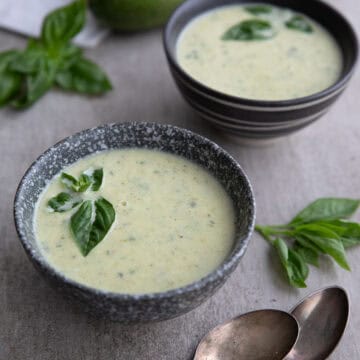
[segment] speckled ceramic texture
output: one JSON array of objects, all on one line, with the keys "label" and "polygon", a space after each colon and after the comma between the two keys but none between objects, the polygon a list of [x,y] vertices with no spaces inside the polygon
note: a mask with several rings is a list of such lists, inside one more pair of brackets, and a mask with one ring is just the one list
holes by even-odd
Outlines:
[{"label": "speckled ceramic texture", "polygon": [[[268,0],[262,1],[252,0],[187,0],[174,12],[167,25],[164,32],[164,47],[172,75],[181,93],[185,99],[201,117],[217,128],[227,133],[247,140],[260,141],[268,140],[288,135],[309,125],[325,114],[345,89],[354,72],[358,56],[358,40],[352,27],[346,19],[337,11],[328,5],[318,0]],[[176,55],[176,44],[179,36],[186,25],[197,16],[207,11],[220,6],[245,3],[259,3],[259,2],[272,4],[278,6],[292,9],[299,12],[304,13],[324,26],[334,37],[337,41],[343,54],[343,71],[338,81],[332,86],[318,93],[306,97],[281,101],[274,101],[252,100],[229,95],[214,90],[199,82],[186,73],[177,62]]]},{"label": "speckled ceramic texture", "polygon": [[[254,226],[255,216],[255,203],[250,183],[240,166],[232,157],[216,144],[205,138],[187,130],[168,125],[144,123],[130,123],[126,124],[111,124],[87,130],[69,137],[53,146],[37,159],[26,173],[20,183],[15,197],[14,212],[16,228],[23,246],[30,260],[50,284],[74,303],[80,305],[82,309],[94,315],[125,323],[157,321],[168,319],[187,312],[200,304],[215,292],[225,281],[236,267],[245,252]],[[156,149],[182,156],[206,168],[219,180],[232,198],[236,215],[236,236],[232,252],[220,267],[206,277],[185,287],[161,293],[137,295],[129,295],[104,291],[88,287],[66,278],[51,267],[41,255],[35,237],[33,223],[35,205],[42,191],[49,181],[66,166],[85,156],[110,149],[119,149],[131,147]]]}]

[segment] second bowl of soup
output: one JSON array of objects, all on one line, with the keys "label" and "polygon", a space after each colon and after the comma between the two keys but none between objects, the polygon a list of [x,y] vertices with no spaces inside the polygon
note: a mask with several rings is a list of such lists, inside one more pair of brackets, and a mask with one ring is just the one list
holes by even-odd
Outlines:
[{"label": "second bowl of soup", "polygon": [[271,0],[264,3],[246,1],[226,0],[220,4],[211,0],[188,0],[175,11],[164,32],[164,41],[166,53],[175,81],[185,98],[201,116],[223,130],[245,138],[266,139],[288,134],[309,124],[324,114],[345,88],[354,70],[358,51],[356,36],[350,24],[334,9],[319,1],[311,0],[305,3],[286,0]]}]

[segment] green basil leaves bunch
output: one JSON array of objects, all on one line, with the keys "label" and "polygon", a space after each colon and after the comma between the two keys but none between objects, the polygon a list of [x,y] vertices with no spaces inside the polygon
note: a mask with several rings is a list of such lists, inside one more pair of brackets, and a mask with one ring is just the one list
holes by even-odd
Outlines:
[{"label": "green basil leaves bunch", "polygon": [[82,30],[86,20],[86,0],[77,0],[66,6],[55,10],[47,15],[42,23],[41,35],[39,39],[30,39],[25,50],[10,50],[0,53],[0,106],[9,105],[16,108],[24,108],[31,105],[55,85],[64,90],[96,95],[111,90],[112,86],[106,74],[94,63],[84,57],[81,49],[71,43],[72,38]]},{"label": "green basil leaves bunch", "polygon": [[95,200],[85,200],[81,194],[87,191],[92,191],[97,192],[101,187],[103,180],[103,169],[88,169],[80,175],[79,180],[66,173],[60,174],[60,180],[68,191],[60,193],[48,201],[48,207],[50,211],[61,213],[66,212],[78,207],[78,208],[72,215],[70,219],[70,228],[76,242],[83,256],[87,256],[92,249],[102,241],[110,229],[115,219],[115,211],[113,205],[108,201],[102,197]]},{"label": "green basil leaves bunch", "polygon": [[309,272],[309,265],[319,266],[319,258],[321,254],[329,255],[339,266],[347,270],[351,270],[346,258],[345,249],[355,245],[360,244],[360,224],[346,220],[359,208],[360,200],[337,198],[322,198],[313,202],[299,213],[292,221],[287,224],[283,225],[261,226],[257,225],[256,230],[271,244],[275,247],[280,258],[281,263],[292,286],[301,288],[306,286],[306,282]]}]

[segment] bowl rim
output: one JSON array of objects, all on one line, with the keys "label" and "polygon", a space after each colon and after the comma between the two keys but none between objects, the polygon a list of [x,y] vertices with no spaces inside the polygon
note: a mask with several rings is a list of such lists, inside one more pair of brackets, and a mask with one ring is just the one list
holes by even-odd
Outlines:
[{"label": "bowl rim", "polygon": [[[132,301],[162,300],[171,298],[198,290],[203,288],[210,284],[222,279],[233,266],[237,264],[240,259],[246,252],[252,234],[254,230],[256,214],[256,204],[253,189],[248,177],[240,165],[228,152],[211,140],[190,130],[173,125],[151,122],[125,122],[123,123],[110,123],[90,128],[77,132],[72,135],[63,138],[50,147],[34,160],[22,177],[20,182],[16,190],[13,206],[13,213],[15,226],[18,237],[27,254],[39,267],[57,280],[78,290],[115,300]],[[178,130],[192,137],[207,143],[215,150],[219,151],[229,159],[240,173],[241,173],[244,185],[249,190],[250,210],[250,220],[243,238],[243,245],[237,250],[229,254],[218,267],[208,274],[200,279],[187,285],[177,288],[162,292],[158,292],[133,294],[110,291],[89,286],[76,281],[66,276],[52,266],[39,251],[35,253],[33,251],[34,247],[23,232],[20,225],[21,221],[21,211],[17,210],[21,207],[21,203],[20,195],[28,178],[31,178],[33,170],[41,160],[46,159],[46,157],[68,141],[100,130],[111,129],[115,127],[129,127],[139,125],[157,127]],[[234,245],[240,239],[236,237],[234,240]]]},{"label": "bowl rim", "polygon": [[[186,0],[178,6],[172,14],[163,30],[162,37],[165,54],[172,71],[176,71],[187,82],[197,87],[196,91],[201,93],[207,97],[219,101],[235,104],[240,104],[246,106],[250,109],[257,107],[259,111],[263,109],[270,110],[276,108],[287,108],[307,106],[311,103],[316,103],[342,91],[352,76],[356,68],[359,56],[359,42],[354,28],[350,22],[341,12],[334,7],[326,3],[322,0],[308,0],[324,8],[326,12],[331,12],[336,16],[347,26],[350,34],[350,39],[353,44],[354,57],[350,67],[339,78],[334,84],[319,92],[298,98],[281,100],[262,100],[245,98],[225,93],[212,88],[197,80],[187,73],[180,65],[177,60],[175,55],[170,49],[170,45],[169,40],[176,17],[181,16],[184,9],[192,3],[196,3],[196,0]],[[246,1],[233,0],[233,3],[246,4]],[[319,23],[329,32],[329,28],[324,25],[319,21],[315,20]],[[262,3],[271,3],[267,0],[258,0]],[[199,15],[192,15],[191,20],[195,19]],[[215,7],[231,6],[231,4],[221,5]],[[279,0],[272,0],[272,4],[277,2]],[[202,14],[213,8],[213,7],[204,11]],[[344,52],[341,48],[341,52],[344,57]],[[180,30],[183,31],[185,27],[188,23]],[[293,7],[287,6],[291,9]],[[192,86],[188,84],[185,86]]]}]

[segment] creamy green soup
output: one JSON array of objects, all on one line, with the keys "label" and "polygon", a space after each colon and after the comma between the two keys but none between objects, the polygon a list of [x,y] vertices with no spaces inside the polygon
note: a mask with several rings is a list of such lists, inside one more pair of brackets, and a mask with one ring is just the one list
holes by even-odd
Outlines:
[{"label": "creamy green soup", "polygon": [[[302,97],[316,93],[325,89],[334,84],[338,79],[342,70],[342,55],[339,47],[332,35],[319,24],[303,15],[287,9],[270,6],[271,12],[254,14],[247,10],[247,5],[232,5],[217,8],[196,18],[187,25],[180,36],[177,45],[177,58],[180,65],[190,76],[202,83],[214,89],[227,94],[244,98],[264,100],[284,100]],[[269,23],[276,36],[261,40],[224,40],[224,35],[232,26],[248,20],[265,21]],[[299,15],[311,26],[311,31],[303,31],[289,27],[287,23]]]},{"label": "creamy green soup", "polygon": [[181,157],[158,151],[139,149],[105,151],[82,159],[63,170],[76,177],[89,168],[103,168],[104,173],[103,184],[98,192],[87,191],[82,196],[90,199],[95,196],[102,196],[112,203],[116,212],[116,218],[108,234],[87,256],[83,256],[76,244],[69,227],[70,218],[76,209],[62,213],[50,212],[48,206],[49,199],[65,189],[58,176],[51,181],[39,199],[34,219],[37,241],[46,260],[55,268],[69,278],[92,287],[122,293],[143,293],[160,292],[180,287],[191,283],[207,275],[222,263],[232,249],[235,229],[233,204],[231,200],[219,182],[203,168]]}]

